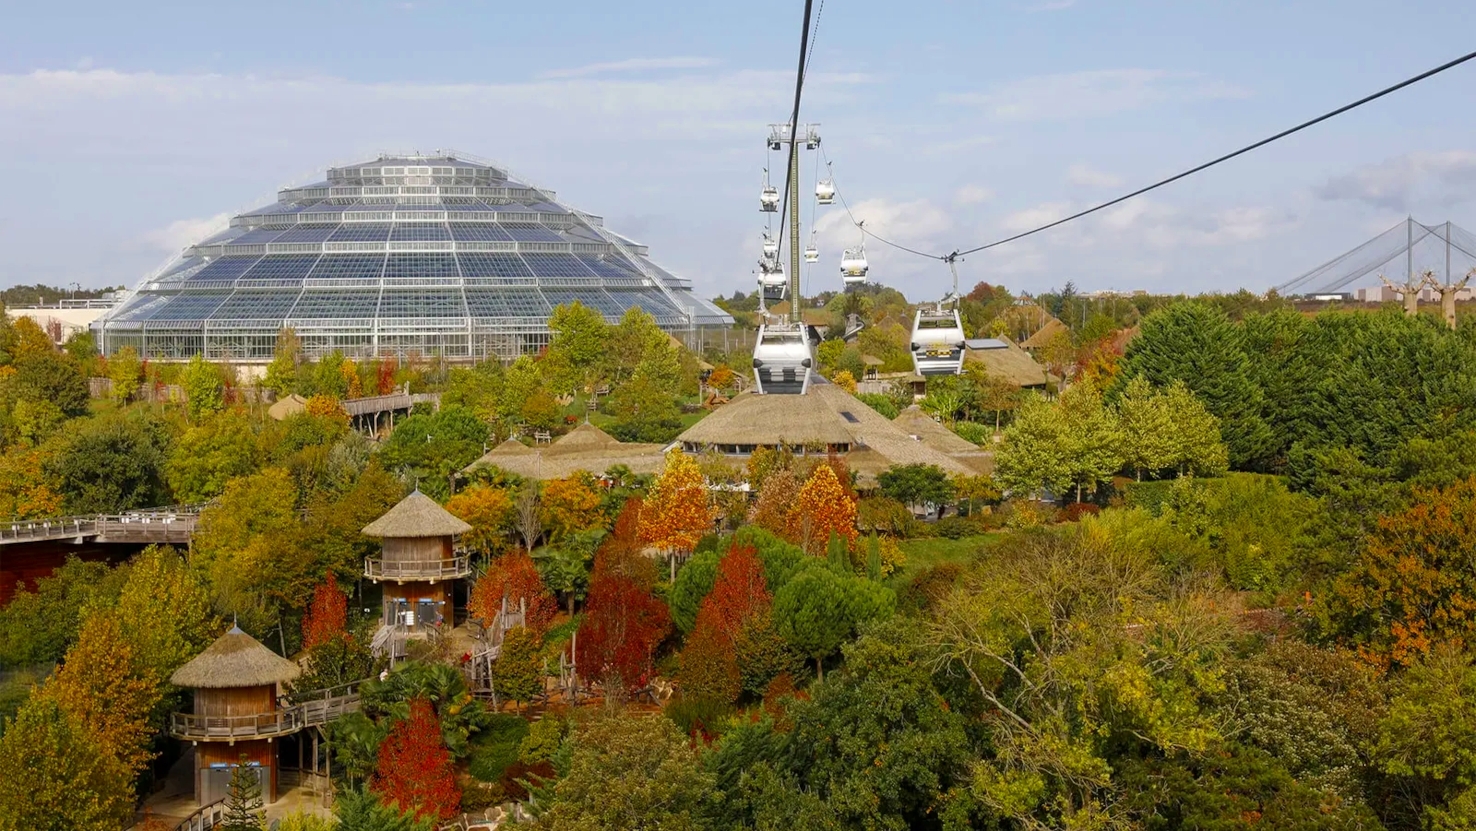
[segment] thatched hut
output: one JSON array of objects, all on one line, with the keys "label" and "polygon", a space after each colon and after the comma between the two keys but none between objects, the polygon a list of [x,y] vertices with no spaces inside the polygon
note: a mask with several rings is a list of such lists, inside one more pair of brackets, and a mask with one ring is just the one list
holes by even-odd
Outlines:
[{"label": "thatched hut", "polygon": [[565,478],[579,472],[599,475],[615,466],[623,466],[637,474],[657,474],[664,468],[664,445],[622,442],[592,424],[584,423],[546,447],[531,448],[513,439],[503,442],[463,470],[463,474],[491,466],[528,479],[543,480]]},{"label": "thatched hut", "polygon": [[451,514],[429,497],[417,490],[399,502],[385,514],[362,529],[363,534],[381,539],[382,556],[365,560],[365,577],[385,585],[381,623],[400,634],[425,633],[428,627],[437,627],[450,618],[454,601],[454,582],[470,575],[469,557],[456,551],[456,537],[472,529],[470,525]]},{"label": "thatched hut", "polygon": [[279,709],[281,685],[300,676],[299,665],[281,657],[235,626],[197,656],[176,670],[170,678],[174,685],[194,689],[192,712],[172,714],[170,734],[195,744],[195,794],[198,804],[207,805],[224,797],[232,769],[243,763],[259,771],[264,798],[270,803],[277,799],[278,767],[274,739],[298,732],[302,727],[296,711]]}]

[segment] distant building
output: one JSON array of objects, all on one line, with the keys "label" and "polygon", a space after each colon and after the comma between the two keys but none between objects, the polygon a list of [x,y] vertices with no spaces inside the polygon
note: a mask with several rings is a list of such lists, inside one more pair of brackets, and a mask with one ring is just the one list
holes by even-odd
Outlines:
[{"label": "distant building", "polygon": [[664,468],[665,448],[662,444],[622,443],[594,425],[586,423],[547,445],[530,447],[515,439],[508,439],[465,468],[461,473],[468,474],[480,468],[495,467],[528,479],[543,481],[568,477],[581,471],[597,475],[617,466],[623,466],[634,474],[659,474]]}]

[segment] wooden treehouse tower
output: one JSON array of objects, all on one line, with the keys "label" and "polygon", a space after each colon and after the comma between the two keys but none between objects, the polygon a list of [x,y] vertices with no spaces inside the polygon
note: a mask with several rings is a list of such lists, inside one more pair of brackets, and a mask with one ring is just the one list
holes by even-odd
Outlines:
[{"label": "wooden treehouse tower", "polygon": [[405,644],[410,640],[436,637],[453,623],[454,584],[471,573],[469,557],[456,550],[456,537],[472,529],[469,525],[448,512],[433,500],[417,490],[363,529],[364,535],[381,538],[382,557],[366,559],[364,575],[371,580],[384,586],[381,627],[374,640],[374,648],[387,654],[395,661],[405,656]]},{"label": "wooden treehouse tower", "polygon": [[224,798],[231,773],[245,755],[245,764],[258,770],[266,802],[275,802],[278,790],[278,766],[274,740],[303,729],[301,708],[281,707],[282,684],[300,676],[298,664],[279,656],[235,626],[196,657],[179,668],[170,678],[174,685],[194,689],[193,713],[172,713],[170,734],[193,743],[195,750],[195,797],[201,806]]}]

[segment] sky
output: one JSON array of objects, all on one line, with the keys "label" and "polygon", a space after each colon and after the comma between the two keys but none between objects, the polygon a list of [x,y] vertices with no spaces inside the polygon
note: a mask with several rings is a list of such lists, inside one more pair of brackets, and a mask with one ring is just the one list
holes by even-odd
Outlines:
[{"label": "sky", "polygon": [[[786,121],[792,103],[802,1],[513,3],[357,0],[262,0],[252,3],[2,1],[0,35],[0,283],[133,284],[235,213],[273,201],[278,187],[321,179],[329,165],[368,160],[385,151],[453,149],[497,162],[650,247],[653,259],[693,281],[706,296],[751,290],[765,217],[757,209],[763,167],[785,162],[765,149],[769,123]],[[800,119],[820,124],[824,157],[853,217],[883,236],[930,253],[967,248],[1037,225],[1202,162],[1472,50],[1467,6],[1457,2],[1218,2],[1109,0],[828,0],[821,11]],[[1260,291],[1295,278],[1405,218],[1476,228],[1476,61],[1232,162],[1076,223],[967,258],[957,266],[964,289],[981,280],[1034,294],[1073,283],[1081,290]],[[821,153],[803,156],[803,240],[813,227],[822,259],[805,273],[807,293],[840,287],[838,258],[861,237],[842,206],[816,207],[810,197]],[[918,300],[939,298],[951,285],[947,266],[870,243],[871,278]]]}]

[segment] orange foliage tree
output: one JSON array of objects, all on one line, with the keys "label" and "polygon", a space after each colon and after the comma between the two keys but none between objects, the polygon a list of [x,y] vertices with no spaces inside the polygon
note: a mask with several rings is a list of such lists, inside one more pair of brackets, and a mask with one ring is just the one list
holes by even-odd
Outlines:
[{"label": "orange foliage tree", "polygon": [[742,689],[742,679],[735,644],[744,626],[756,616],[766,614],[773,600],[767,587],[762,564],[752,547],[734,544],[720,562],[712,589],[701,603],[693,630],[681,654],[680,680],[683,694],[694,698],[729,703],[736,701]]},{"label": "orange foliage tree", "polygon": [[845,541],[848,547],[853,546],[858,535],[856,527],[856,501],[837,477],[834,469],[827,463],[816,467],[799,492],[788,518],[788,537],[812,555],[824,555],[831,534],[836,534]]},{"label": "orange foliage tree", "polygon": [[325,581],[315,588],[309,608],[303,619],[303,649],[309,649],[346,634],[346,623],[347,597],[338,587],[335,574],[329,570]]},{"label": "orange foliage tree", "polygon": [[399,368],[396,356],[390,355],[383,358],[379,363],[376,375],[376,392],[380,395],[387,395],[394,391],[395,385],[395,377]]},{"label": "orange foliage tree", "polygon": [[348,420],[348,415],[337,398],[327,395],[315,395],[308,398],[305,403],[305,411],[309,416],[323,417],[346,424]]},{"label": "orange foliage tree", "polygon": [[577,473],[569,477],[550,480],[544,483],[539,505],[541,524],[548,530],[551,540],[556,542],[568,535],[603,525],[604,519],[599,510],[601,501],[592,476],[587,473]]},{"label": "orange foliage tree", "polygon": [[667,454],[664,470],[653,483],[641,513],[640,539],[643,543],[674,554],[692,552],[700,538],[711,530],[714,517],[705,482],[696,461],[677,448]]},{"label": "orange foliage tree", "polygon": [[749,517],[750,523],[758,526],[782,538],[788,534],[789,518],[798,498],[800,483],[792,471],[785,469],[772,472],[765,477],[757,499]]},{"label": "orange foliage tree", "polygon": [[505,553],[511,545],[510,534],[514,510],[513,502],[506,490],[483,484],[477,484],[463,490],[450,498],[445,505],[446,510],[471,525],[472,529],[461,536],[462,544],[484,555],[495,556]]},{"label": "orange foliage tree", "polygon": [[557,601],[545,585],[531,558],[526,552],[520,549],[495,558],[489,563],[486,571],[475,583],[467,606],[472,615],[490,621],[499,613],[505,596],[509,611],[517,610],[522,604],[526,604],[526,626],[537,634],[546,631],[558,609]]},{"label": "orange foliage tree", "polygon": [[1343,634],[1367,656],[1380,663],[1413,664],[1438,642],[1451,641],[1466,645],[1476,644],[1476,477],[1441,489],[1417,490],[1410,508],[1380,519],[1355,567],[1339,579],[1330,598],[1331,619],[1342,621]]},{"label": "orange foliage tree", "polygon": [[150,715],[163,693],[160,680],[137,660],[130,639],[126,638],[118,617],[105,611],[91,613],[83,623],[77,643],[67,652],[64,664],[42,689],[42,693],[53,697],[61,709],[77,720],[100,749],[118,761],[134,776],[142,771],[153,757]]},{"label": "orange foliage tree", "polygon": [[460,810],[460,791],[456,783],[452,759],[442,737],[441,726],[429,701],[416,697],[410,702],[408,718],[396,723],[380,746],[371,788],[386,803],[394,805],[402,812],[413,812],[417,818],[450,819]]}]

